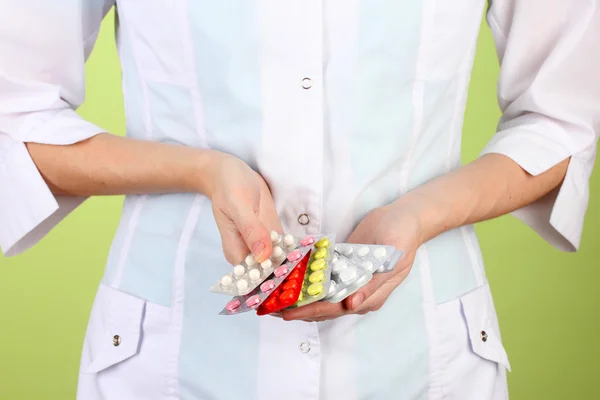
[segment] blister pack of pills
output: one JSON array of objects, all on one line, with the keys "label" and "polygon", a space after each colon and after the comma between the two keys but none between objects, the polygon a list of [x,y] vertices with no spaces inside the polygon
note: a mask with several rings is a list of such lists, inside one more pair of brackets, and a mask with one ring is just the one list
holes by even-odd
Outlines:
[{"label": "blister pack of pills", "polygon": [[380,273],[391,272],[395,267],[398,262],[402,256],[404,254],[402,250],[395,249],[391,256],[380,266],[375,270],[370,272],[376,273]]},{"label": "blister pack of pills", "polygon": [[333,249],[335,245],[335,235],[328,235],[319,239],[314,245],[314,250],[312,251],[300,293],[297,301],[290,308],[300,307],[322,300],[327,294],[329,290],[331,279],[331,265],[334,255]]},{"label": "blister pack of pills", "polygon": [[343,256],[339,256],[332,264],[331,268],[332,272],[330,287],[325,299],[332,303],[337,303],[343,300],[367,284],[373,277],[372,272],[358,265],[354,259]]},{"label": "blister pack of pills", "polygon": [[308,262],[311,247],[306,246],[295,250],[290,254],[294,253],[290,260],[274,269],[273,274],[252,291],[245,295],[236,296],[228,302],[219,314],[222,315],[233,315],[255,310],[273,294],[280,290],[282,283],[286,281],[290,276],[295,275],[303,276]]},{"label": "blister pack of pills", "polygon": [[277,312],[290,306],[298,300],[301,292],[304,278],[310,258],[311,251],[285,280],[276,288],[268,296],[257,309],[257,315],[265,315]]},{"label": "blister pack of pills", "polygon": [[[396,250],[394,246],[358,244],[340,243],[335,246],[335,252],[339,255],[353,261],[355,264],[372,273],[379,270],[383,267],[387,265],[386,263],[394,254]],[[385,272],[382,270],[378,272]],[[394,263],[391,268],[393,269]]]},{"label": "blister pack of pills", "polygon": [[300,239],[288,234],[283,235],[273,231],[271,233],[271,240],[273,244],[273,250],[270,258],[259,264],[251,253],[248,255],[243,262],[235,266],[231,272],[221,277],[219,281],[212,285],[209,290],[213,292],[232,296],[245,295],[251,292],[256,288],[272,274],[275,268],[281,265],[292,252],[302,245]]}]

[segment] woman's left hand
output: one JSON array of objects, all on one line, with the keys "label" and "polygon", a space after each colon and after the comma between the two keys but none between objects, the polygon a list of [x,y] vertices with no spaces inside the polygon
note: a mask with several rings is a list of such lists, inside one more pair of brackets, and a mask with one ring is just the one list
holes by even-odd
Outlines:
[{"label": "woman's left hand", "polygon": [[330,303],[326,301],[317,302],[300,308],[282,311],[281,317],[286,320],[323,321],[336,318],[350,314],[363,314],[379,310],[396,287],[401,284],[408,275],[412,266],[416,252],[421,243],[422,231],[421,224],[416,214],[397,204],[393,203],[387,206],[373,210],[360,223],[348,239],[349,243],[392,245],[404,252],[392,272],[375,274],[370,282],[358,291],[340,303]]}]

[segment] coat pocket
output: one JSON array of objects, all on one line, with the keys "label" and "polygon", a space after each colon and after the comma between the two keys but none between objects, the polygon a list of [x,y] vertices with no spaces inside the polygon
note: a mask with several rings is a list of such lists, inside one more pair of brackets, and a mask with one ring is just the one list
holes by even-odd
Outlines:
[{"label": "coat pocket", "polygon": [[161,399],[168,398],[168,382],[172,381],[176,373],[171,351],[178,342],[172,340],[171,323],[171,309],[134,296],[101,284],[96,297],[90,318],[83,348],[78,386],[78,399]]},{"label": "coat pocket", "polygon": [[99,290],[93,309],[88,329],[87,346],[89,365],[83,369],[86,373],[97,373],[126,360],[137,354],[140,346],[142,323],[146,304],[144,300],[127,294],[106,286],[102,285]]},{"label": "coat pocket", "polygon": [[472,351],[481,358],[498,363],[506,368],[510,371],[510,366],[507,354],[501,341],[500,332],[498,327],[492,298],[487,284],[465,295],[460,298],[463,313],[466,321],[470,344]]}]

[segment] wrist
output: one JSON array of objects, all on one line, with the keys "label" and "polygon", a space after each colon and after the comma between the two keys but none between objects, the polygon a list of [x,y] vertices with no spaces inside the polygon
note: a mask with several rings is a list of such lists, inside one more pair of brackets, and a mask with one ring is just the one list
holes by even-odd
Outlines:
[{"label": "wrist", "polygon": [[214,193],[215,181],[215,171],[218,170],[219,163],[228,155],[218,151],[207,149],[195,149],[194,154],[190,160],[185,179],[186,179],[186,187],[192,192],[199,193],[204,195],[211,199]]},{"label": "wrist", "polygon": [[450,224],[450,217],[451,213],[449,207],[440,199],[433,198],[415,191],[408,193],[386,207],[392,207],[398,212],[410,214],[412,218],[416,220],[419,226],[419,232],[418,243],[422,244],[434,238],[444,232],[453,228]]}]

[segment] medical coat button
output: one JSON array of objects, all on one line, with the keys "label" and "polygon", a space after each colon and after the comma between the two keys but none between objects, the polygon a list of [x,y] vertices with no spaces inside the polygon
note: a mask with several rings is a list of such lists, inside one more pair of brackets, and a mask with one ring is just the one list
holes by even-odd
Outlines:
[{"label": "medical coat button", "polygon": [[305,89],[310,89],[312,86],[312,81],[311,79],[306,77],[302,81],[302,87]]},{"label": "medical coat button", "polygon": [[121,339],[119,335],[114,335],[113,338],[113,345],[115,346],[119,346],[121,342]]},{"label": "medical coat button", "polygon": [[302,225],[308,225],[310,221],[310,218],[308,214],[304,213],[298,216],[298,222]]},{"label": "medical coat button", "polygon": [[310,350],[310,344],[307,342],[305,341],[300,344],[300,351],[304,353],[308,353]]},{"label": "medical coat button", "polygon": [[484,331],[481,331],[481,340],[484,342],[486,342],[488,338],[488,334]]}]

